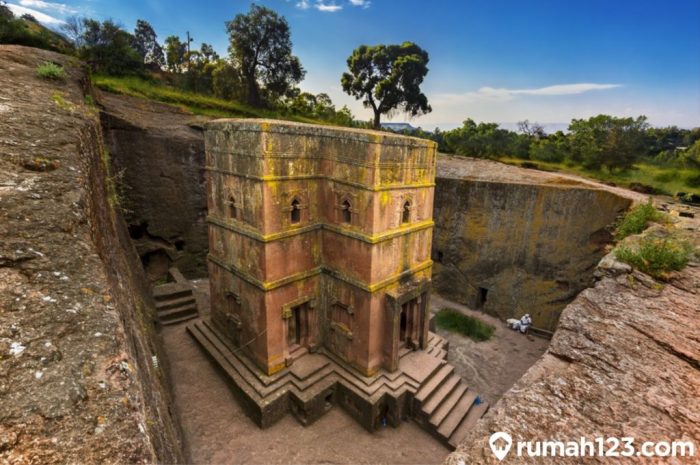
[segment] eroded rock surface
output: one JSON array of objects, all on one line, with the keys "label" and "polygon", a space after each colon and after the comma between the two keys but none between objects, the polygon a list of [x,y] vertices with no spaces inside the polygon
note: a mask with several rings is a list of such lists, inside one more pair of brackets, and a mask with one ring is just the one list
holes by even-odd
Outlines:
[{"label": "eroded rock surface", "polygon": [[[97,109],[85,104],[86,76],[77,61],[55,53],[20,46],[0,46],[0,287],[0,463],[29,464],[181,462],[177,430],[168,409],[169,395],[165,385],[164,367],[155,368],[152,357],[163,358],[151,322],[153,312],[126,229],[114,206],[117,200],[110,193],[108,163],[103,149]],[[37,78],[35,68],[45,60],[64,65],[68,78],[64,81],[50,81]]]},{"label": "eroded rock surface", "polygon": [[[489,448],[488,439],[493,432],[504,431],[512,435],[514,441],[541,440],[578,440],[582,437],[633,437],[638,447],[644,441],[693,440],[695,445],[696,458],[665,458],[663,463],[696,463],[700,438],[700,342],[697,323],[700,318],[700,268],[696,264],[675,275],[668,284],[662,284],[638,272],[605,277],[593,288],[583,291],[564,311],[549,350],[501,399],[447,460],[448,464],[499,463]],[[610,463],[611,458],[601,457],[581,459],[516,457],[512,451],[503,463],[542,463],[545,459],[553,463]],[[656,463],[654,459],[624,458],[624,463]]]},{"label": "eroded rock surface", "polygon": [[206,258],[208,247],[206,216],[207,205],[204,172],[204,146],[202,125],[208,118],[194,116],[175,107],[132,97],[99,92],[98,101],[102,108],[102,122],[108,147],[120,185],[127,220],[132,238],[142,259],[147,273],[152,280],[164,277],[172,264],[191,277],[206,276]]},{"label": "eroded rock surface", "polygon": [[503,319],[531,314],[536,327],[553,331],[563,309],[580,291],[593,284],[593,269],[607,251],[606,246],[613,241],[609,227],[636,197],[622,190],[561,175],[523,169],[489,161],[445,156],[438,158],[434,219],[436,224],[433,238],[434,284],[440,294]]}]

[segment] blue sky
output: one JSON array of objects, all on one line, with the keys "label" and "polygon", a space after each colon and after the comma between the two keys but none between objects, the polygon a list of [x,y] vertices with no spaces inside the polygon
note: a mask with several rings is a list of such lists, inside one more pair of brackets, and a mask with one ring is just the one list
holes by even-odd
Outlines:
[{"label": "blue sky", "polygon": [[[522,1],[328,0],[261,0],[257,2],[274,9],[289,20],[295,52],[308,72],[300,87],[312,93],[327,92],[338,106],[346,103],[358,117],[368,118],[370,113],[341,90],[339,81],[351,51],[360,44],[415,42],[430,53],[429,73],[423,86],[434,112],[410,121],[425,128],[452,128],[468,117],[478,121],[513,123],[525,119],[542,123],[567,123],[572,119],[606,113],[621,116],[647,115],[653,125],[700,126],[700,0],[544,0]],[[63,0],[59,3],[37,0],[7,0],[15,12],[33,12],[38,19],[56,26],[67,16],[75,14],[101,19],[114,18],[130,31],[139,17],[150,21],[162,41],[169,34],[184,36],[189,29],[197,46],[203,41],[211,44],[224,56],[228,45],[224,22],[249,9],[250,1],[134,0]],[[393,121],[407,120],[403,114],[396,114]]]}]

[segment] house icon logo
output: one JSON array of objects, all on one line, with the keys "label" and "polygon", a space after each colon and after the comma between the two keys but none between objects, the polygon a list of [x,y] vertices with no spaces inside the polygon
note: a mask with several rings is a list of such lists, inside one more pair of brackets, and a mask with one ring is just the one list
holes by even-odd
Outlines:
[{"label": "house icon logo", "polygon": [[493,453],[499,461],[502,461],[506,456],[510,450],[512,445],[512,437],[508,433],[502,432],[496,432],[490,436],[489,443],[491,449]]}]

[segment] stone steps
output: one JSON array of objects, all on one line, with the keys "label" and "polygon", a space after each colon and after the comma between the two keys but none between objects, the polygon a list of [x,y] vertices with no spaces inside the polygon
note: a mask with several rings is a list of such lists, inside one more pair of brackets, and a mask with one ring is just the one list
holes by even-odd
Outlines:
[{"label": "stone steps", "polygon": [[449,441],[455,431],[459,426],[473,404],[477,396],[473,391],[467,390],[458,401],[455,406],[442,422],[436,431],[439,438],[444,441]]},{"label": "stone steps", "polygon": [[489,404],[485,402],[478,404],[473,404],[466,415],[462,420],[459,425],[449,438],[448,443],[452,448],[456,448],[462,440],[474,426],[479,419],[489,410]]},{"label": "stone steps", "polygon": [[464,383],[459,383],[451,393],[432,414],[429,419],[429,422],[435,430],[440,426],[442,422],[453,409],[462,396],[468,389]]},{"label": "stone steps", "polygon": [[180,297],[171,297],[156,301],[156,310],[161,311],[169,310],[175,308],[187,305],[192,304],[196,305],[196,301],[194,296],[191,291],[187,294]]},{"label": "stone steps", "polygon": [[335,394],[340,387],[352,392],[366,403],[360,420],[367,428],[368,414],[377,415],[379,402],[404,403],[406,410],[424,428],[451,448],[462,439],[488,408],[488,404],[475,404],[476,394],[469,390],[450,365],[423,351],[413,351],[400,360],[398,372],[381,372],[369,378],[353,370],[320,347],[313,353],[307,353],[294,360],[291,365],[270,376],[265,375],[245,354],[215,328],[208,320],[194,322],[186,327],[188,331],[222,370],[250,416],[259,426],[266,428],[290,411],[304,425],[317,421],[334,402]]},{"label": "stone steps", "polygon": [[454,369],[451,365],[443,364],[439,370],[424,383],[416,394],[414,400],[420,405],[427,401],[428,397],[441,386],[444,381],[453,373]]},{"label": "stone steps", "polygon": [[198,310],[196,300],[191,286],[188,282],[176,268],[170,268],[169,275],[177,281],[167,283],[154,287],[152,293],[155,303],[157,315],[159,322],[164,325],[176,324],[185,321],[198,317]]}]

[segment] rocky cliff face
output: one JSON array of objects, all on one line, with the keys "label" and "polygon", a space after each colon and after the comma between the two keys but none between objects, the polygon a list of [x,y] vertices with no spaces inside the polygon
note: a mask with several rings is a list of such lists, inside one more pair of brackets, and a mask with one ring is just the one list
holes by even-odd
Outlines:
[{"label": "rocky cliff face", "polygon": [[435,227],[433,240],[434,282],[438,292],[455,300],[503,319],[531,314],[535,326],[552,331],[556,327],[561,311],[580,291],[592,285],[594,268],[606,252],[605,246],[613,240],[608,228],[632,201],[611,190],[558,175],[521,169],[487,161],[444,156],[439,159],[434,213]]},{"label": "rocky cliff face", "polygon": [[120,185],[129,230],[151,281],[164,277],[173,264],[190,277],[204,276],[206,272],[206,256],[208,249],[206,214],[207,207],[204,174],[204,145],[201,123],[206,120],[183,112],[174,107],[131,97],[99,93],[98,100],[102,110],[102,122],[106,141]]},{"label": "rocky cliff face", "polygon": [[[154,309],[124,223],[115,208],[114,180],[102,142],[97,109],[85,104],[85,92],[89,92],[85,74],[76,61],[58,54],[19,46],[0,46],[0,238],[0,446],[0,463],[24,464],[182,462],[178,429],[170,411],[164,359],[153,325]],[[46,60],[63,65],[69,77],[64,81],[47,81],[36,77],[36,67]]]},{"label": "rocky cliff face", "polygon": [[[611,457],[565,458],[517,457],[513,449],[503,463],[543,463],[547,460],[565,463],[663,463],[697,463],[700,441],[700,340],[697,335],[700,316],[700,267],[697,263],[674,275],[668,284],[657,282],[645,275],[613,264],[606,256],[607,265],[598,272],[604,276],[594,287],[584,291],[564,310],[548,351],[499,401],[447,460],[446,464],[500,464],[488,446],[489,435],[500,430],[509,433],[514,441],[545,440],[579,441],[582,436],[592,441],[596,437],[630,437],[635,439],[635,447],[639,448],[644,441],[694,441],[696,457],[656,458],[628,457],[623,462]],[[693,234],[698,237],[697,222]]]}]

